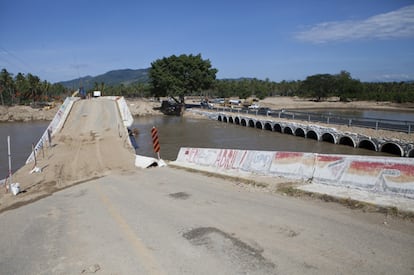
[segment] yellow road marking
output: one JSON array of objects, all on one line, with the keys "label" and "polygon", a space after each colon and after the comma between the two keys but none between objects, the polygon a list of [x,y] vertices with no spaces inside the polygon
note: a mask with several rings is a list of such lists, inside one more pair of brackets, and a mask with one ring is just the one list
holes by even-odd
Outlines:
[{"label": "yellow road marking", "polygon": [[136,252],[148,274],[152,274],[157,275],[166,274],[162,269],[157,263],[153,255],[149,249],[144,245],[140,239],[116,209],[107,196],[103,192],[98,183],[95,187],[100,198],[106,207],[108,211],[120,227],[124,233],[126,237],[130,242],[133,246]]}]

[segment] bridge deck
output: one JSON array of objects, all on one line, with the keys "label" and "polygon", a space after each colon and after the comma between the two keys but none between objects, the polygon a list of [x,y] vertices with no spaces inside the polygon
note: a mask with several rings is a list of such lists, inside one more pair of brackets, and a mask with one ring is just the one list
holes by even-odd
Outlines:
[{"label": "bridge deck", "polygon": [[[23,190],[31,191],[22,194],[20,200],[29,200],[42,194],[49,194],[58,189],[91,179],[101,177],[116,172],[122,172],[134,169],[135,154],[129,143],[129,138],[126,130],[122,123],[117,104],[114,100],[99,98],[101,99],[80,100],[75,102],[61,130],[53,138],[51,147],[46,147],[37,154],[37,167],[43,168],[41,173],[30,173],[34,166],[34,162],[24,166],[13,175],[13,182],[18,182]],[[6,198],[2,198],[2,203],[7,205]]]}]

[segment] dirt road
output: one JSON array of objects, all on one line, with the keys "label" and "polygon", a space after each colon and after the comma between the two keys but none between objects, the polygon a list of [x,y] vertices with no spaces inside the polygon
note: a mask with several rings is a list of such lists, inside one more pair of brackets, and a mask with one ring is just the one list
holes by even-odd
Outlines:
[{"label": "dirt road", "polygon": [[376,213],[364,213],[337,205],[313,200],[305,200],[267,193],[254,188],[246,188],[236,182],[167,167],[142,170],[120,176],[112,175],[75,186],[29,205],[0,213],[0,269],[2,274],[76,274],[87,273],[108,274],[412,274],[414,270],[414,223]]}]

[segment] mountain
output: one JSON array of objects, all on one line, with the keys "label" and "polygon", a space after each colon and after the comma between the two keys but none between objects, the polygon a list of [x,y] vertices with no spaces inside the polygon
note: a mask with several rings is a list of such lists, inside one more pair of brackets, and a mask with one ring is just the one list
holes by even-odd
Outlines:
[{"label": "mountain", "polygon": [[144,69],[136,69],[138,70],[129,69],[115,70],[96,76],[87,76],[67,81],[57,82],[60,84],[69,89],[77,89],[82,85],[86,90],[95,88],[95,83],[99,84],[103,83],[107,86],[114,86],[122,84],[124,85],[128,85],[136,83],[144,83],[148,82],[149,76],[148,78],[149,68]]}]

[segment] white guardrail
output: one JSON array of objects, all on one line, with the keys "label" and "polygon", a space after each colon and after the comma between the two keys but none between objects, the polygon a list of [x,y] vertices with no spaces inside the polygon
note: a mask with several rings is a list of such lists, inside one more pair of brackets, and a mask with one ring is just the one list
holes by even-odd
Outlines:
[{"label": "white guardrail", "polygon": [[62,126],[64,123],[75,101],[79,100],[79,98],[73,97],[67,97],[57,112],[47,128],[34,148],[34,152],[32,152],[26,161],[26,165],[27,164],[33,161],[34,161],[34,155],[35,153],[37,156],[37,152],[46,144],[48,144],[49,140],[49,135],[52,136],[58,131],[59,131]]}]

